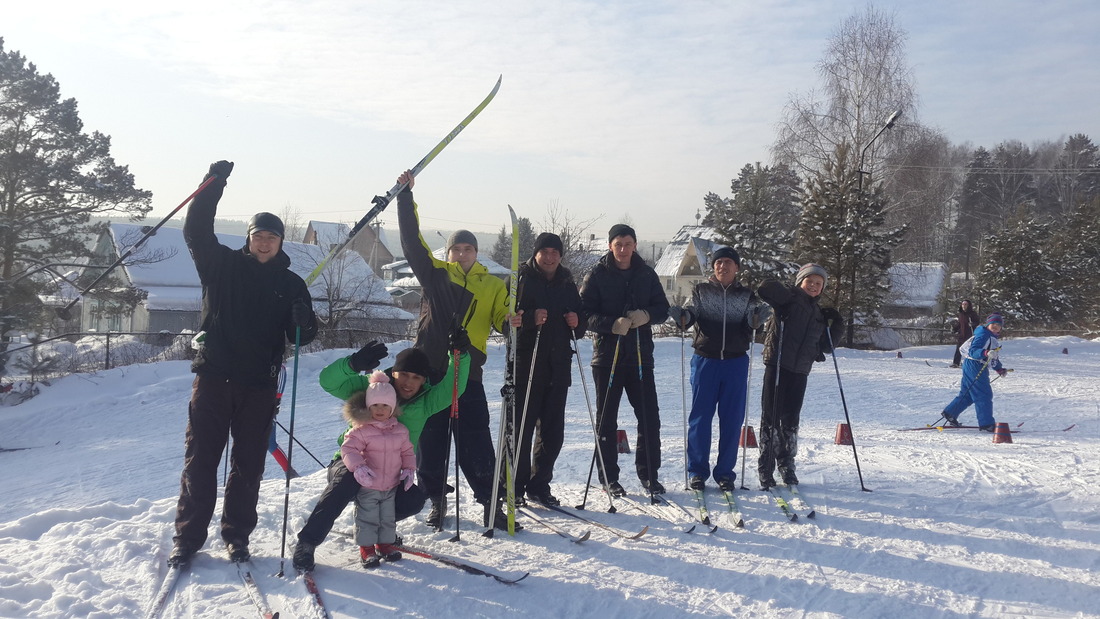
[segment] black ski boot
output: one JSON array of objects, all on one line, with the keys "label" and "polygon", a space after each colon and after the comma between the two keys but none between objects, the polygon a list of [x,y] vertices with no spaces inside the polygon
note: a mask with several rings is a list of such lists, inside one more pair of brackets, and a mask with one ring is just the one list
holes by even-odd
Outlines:
[{"label": "black ski boot", "polygon": [[314,554],[316,546],[312,544],[299,540],[295,546],[292,561],[293,567],[297,570],[305,572],[312,571],[315,567],[315,561]]},{"label": "black ski boot", "polygon": [[433,500],[431,502],[431,507],[425,521],[428,526],[438,531],[443,529],[443,508],[440,502]]}]

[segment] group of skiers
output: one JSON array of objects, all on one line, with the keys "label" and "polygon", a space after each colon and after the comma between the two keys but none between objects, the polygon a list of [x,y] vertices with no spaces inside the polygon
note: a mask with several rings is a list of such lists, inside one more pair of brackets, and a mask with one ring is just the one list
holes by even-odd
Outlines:
[{"label": "group of skiers", "polygon": [[[710,477],[722,490],[733,490],[740,430],[744,421],[751,348],[759,330],[764,329],[764,368],[758,473],[762,487],[774,487],[776,467],[784,484],[797,485],[795,461],[800,413],[810,368],[829,352],[843,325],[837,310],[818,306],[829,274],[816,263],[801,266],[792,285],[769,279],[753,292],[736,281],[742,263],[735,249],[721,246],[709,256],[714,275],[694,287],[690,304],[671,308],[658,277],[637,253],[637,236],[630,226],[618,223],[608,231],[608,251],[578,286],[561,260],[566,248],[556,233],[539,234],[531,258],[517,269],[513,312],[508,287],[477,261],[478,241],[470,231],[458,230],[447,239],[445,260],[434,258],[422,235],[413,195],[414,175],[408,170],[398,177],[397,208],[403,252],[422,287],[423,300],[414,345],[397,354],[390,369],[378,371],[389,350],[374,340],[321,370],[322,389],[343,401],[347,428],[338,438],[340,449],[327,467],[327,485],[297,537],[292,564],[301,571],[314,568],[314,553],[348,503],[357,502],[356,538],[365,568],[401,558],[395,522],[419,513],[430,502],[427,524],[442,529],[448,493],[458,491],[446,482],[451,447],[488,527],[506,528],[498,450],[494,449],[483,376],[489,334],[516,328],[513,405],[506,413],[515,433],[516,471],[512,471],[515,501],[559,505],[552,491],[553,470],[564,441],[565,408],[577,338],[591,331],[594,338],[591,366],[596,392],[597,461],[600,480],[611,496],[625,496],[618,463],[618,407],[624,391],[638,421],[634,466],[642,488],[653,496],[666,492],[658,476],[661,462],[660,415],[654,372],[653,326],[670,318],[682,330],[694,329],[687,455],[690,488],[701,491]],[[282,251],[283,223],[269,212],[251,218],[246,245],[238,251],[218,244],[213,232],[213,217],[233,164],[219,160],[204,178],[217,177],[190,204],[184,234],[203,284],[202,343],[192,367],[196,375],[189,409],[185,459],[170,564],[183,565],[204,545],[217,494],[217,467],[229,436],[234,437],[220,530],[231,560],[246,561],[276,402],[276,382],[288,342],[301,346],[314,338],[318,327],[305,281],[289,270],[289,257]],[[1003,321],[998,316],[976,331],[963,370],[970,384],[942,414],[951,424],[968,404],[977,402],[980,423],[991,422],[986,367],[1001,371],[995,337]],[[711,467],[712,421],[719,418],[718,455]]]}]

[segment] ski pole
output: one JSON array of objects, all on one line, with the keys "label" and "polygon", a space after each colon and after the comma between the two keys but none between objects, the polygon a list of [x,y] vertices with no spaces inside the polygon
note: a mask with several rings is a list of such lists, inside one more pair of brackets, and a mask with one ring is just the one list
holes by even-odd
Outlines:
[{"label": "ski pole", "polygon": [[[527,434],[525,426],[528,411],[535,368],[541,335],[542,325],[536,327],[536,334],[534,342],[522,412],[520,416],[520,423],[516,431],[519,435],[519,447],[513,455],[512,469],[514,477],[519,469],[520,457],[525,455],[524,444]],[[525,457],[530,461],[530,444],[528,444]],[[514,527],[510,526],[509,535],[514,535]],[[513,476],[513,484],[515,479]]]},{"label": "ski pole", "polygon": [[[830,319],[827,323],[826,333],[830,348],[838,383],[838,387],[845,416],[845,420],[849,427],[850,434],[854,436],[851,430],[851,426],[849,414],[840,377],[839,368],[831,335],[831,328],[832,320]],[[867,492],[872,492],[864,484],[858,459],[854,438],[852,438],[852,444],[853,454],[862,491]]]},{"label": "ski pole", "polygon": [[[321,468],[323,470],[328,467],[323,463],[305,447],[297,437],[291,435],[290,438],[292,442],[296,444],[312,458]],[[275,420],[276,425],[289,435],[290,435],[290,431],[277,420]]]},{"label": "ski pole", "polygon": [[[583,367],[583,363],[580,356],[579,346],[575,334],[571,331],[573,343],[573,350],[577,360],[578,369],[589,415],[595,443],[598,450],[599,438],[595,417],[591,402]],[[604,485],[609,501],[609,513],[615,513],[617,510],[614,505],[610,492],[607,490],[605,481]],[[603,479],[607,478],[605,466],[601,458],[599,464]],[[585,499],[587,498],[587,488],[586,486]],[[589,482],[591,477],[591,469],[589,475]],[[579,507],[583,509],[583,504]]]},{"label": "ski pole", "polygon": [[[461,353],[456,347],[452,352],[452,356],[454,368],[453,383],[453,394],[450,414],[450,418],[453,423],[453,433],[455,449],[455,484],[456,504],[455,508],[456,518],[456,526],[455,535],[448,541],[455,542],[460,541],[460,490],[459,467],[461,456],[458,425],[459,417],[459,357]],[[444,483],[444,495],[446,491],[446,483]]]},{"label": "ski pole", "polygon": [[[300,346],[301,327],[296,325],[295,332],[294,361],[291,397],[290,420],[288,433],[293,440],[294,435],[296,390],[299,366]],[[289,507],[290,478],[287,474],[284,489],[284,504],[282,530],[282,537],[280,557],[280,568],[277,576],[284,577],[284,568]],[[294,442],[292,439],[288,446],[287,456],[288,466],[292,465],[293,449]]]},{"label": "ski pole", "polygon": [[219,177],[213,175],[202,183],[199,187],[157,224],[143,234],[144,235],[107,268],[65,306],[55,309],[58,317],[66,321],[72,319],[71,310],[80,299],[104,279],[133,253],[141,247],[148,238],[152,236],[180,210],[197,195]]},{"label": "ski pole", "polygon": [[613,356],[613,360],[603,402],[598,404],[599,409],[596,422],[593,427],[596,440],[595,449],[581,505],[577,506],[577,509],[584,509],[587,501],[588,491],[591,486],[591,479],[597,460],[600,461],[602,477],[601,482],[612,506],[610,511],[615,508],[611,502],[610,482],[607,477],[606,466],[602,459],[600,445],[601,436],[606,413],[606,407],[614,381],[623,335],[617,335]]},{"label": "ski pole", "polygon": [[[657,494],[654,493],[653,488],[657,482],[657,476],[653,466],[653,455],[650,447],[654,437],[650,433],[649,423],[647,417],[645,402],[647,395],[644,377],[643,362],[641,347],[640,328],[635,328],[638,378],[640,385],[639,407],[641,408],[640,425],[644,434],[644,440],[639,441],[640,448],[646,449],[646,464],[650,498],[651,504],[658,504]],[[656,441],[659,445],[659,434]]]},{"label": "ski pole", "polygon": [[688,452],[688,415],[686,395],[685,378],[686,373],[685,364],[685,347],[684,340],[686,332],[682,330],[680,339],[681,383],[681,392],[684,441],[684,473],[685,489],[689,489]]},{"label": "ski pole", "polygon": [[[752,338],[750,341],[746,386],[745,409],[742,425],[738,440],[739,444],[742,439],[739,437],[745,436],[745,428],[747,424],[748,416],[748,406],[749,398],[748,396],[751,384],[754,345],[757,334],[757,329],[752,329]],[[747,451],[747,440],[745,445],[741,446],[742,464],[741,469],[742,489],[748,489],[744,485]]]}]

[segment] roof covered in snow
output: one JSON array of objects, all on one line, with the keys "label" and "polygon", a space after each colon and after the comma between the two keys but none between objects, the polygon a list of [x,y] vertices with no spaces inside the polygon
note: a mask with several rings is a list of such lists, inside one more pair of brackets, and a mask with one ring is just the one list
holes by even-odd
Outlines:
[{"label": "roof covered in snow", "polygon": [[934,307],[946,281],[948,273],[946,264],[939,262],[899,262],[891,266],[888,271],[890,286],[889,304],[897,306],[930,308]]},{"label": "roof covered in snow", "polygon": [[654,268],[659,277],[677,277],[680,273],[686,257],[694,255],[698,257],[701,269],[705,273],[709,267],[708,257],[712,250],[722,245],[714,240],[717,236],[717,232],[708,226],[688,225],[682,227],[668,244]]},{"label": "roof covered in snow", "polygon": [[[183,238],[183,230],[174,228],[162,228],[144,242],[130,257],[139,264],[129,264],[122,267],[132,286],[150,292],[145,306],[150,310],[198,310],[201,306],[201,285],[195,267]],[[354,290],[364,297],[356,300],[370,304],[372,316],[380,311],[379,305],[393,306],[392,298],[366,262],[355,252],[346,251],[330,263],[309,289],[315,299],[327,297],[326,279],[339,278],[342,288]],[[305,279],[327,253],[321,246],[284,241],[283,249],[291,259],[291,270]],[[142,225],[111,223],[109,232],[119,256],[142,237]],[[241,235],[218,234],[220,244],[233,248],[245,247],[245,237]],[[162,259],[153,262],[142,264],[140,259],[154,256]],[[395,307],[393,309],[406,314],[400,318],[412,319],[412,316]],[[366,283],[376,279],[377,285]]]}]

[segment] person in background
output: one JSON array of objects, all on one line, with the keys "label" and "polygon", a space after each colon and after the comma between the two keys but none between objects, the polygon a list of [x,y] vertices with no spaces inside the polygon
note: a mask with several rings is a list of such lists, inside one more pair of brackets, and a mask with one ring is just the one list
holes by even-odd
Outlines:
[{"label": "person in background", "polygon": [[959,368],[961,363],[962,353],[960,349],[961,345],[973,336],[975,328],[979,326],[980,322],[980,318],[974,309],[970,300],[964,298],[959,305],[957,318],[952,326],[953,330],[956,335],[956,344],[951,368]]},{"label": "person in background", "polygon": [[198,351],[191,367],[195,376],[189,408],[181,486],[176,514],[174,544],[168,560],[171,565],[184,565],[204,545],[218,496],[217,472],[230,435],[233,439],[229,474],[225,484],[220,532],[231,561],[249,561],[249,537],[257,523],[257,502],[275,412],[277,381],[288,341],[307,345],[317,334],[317,325],[306,283],[290,269],[290,259],[282,249],[284,229],[281,219],[270,213],[258,213],[248,222],[246,246],[236,250],[220,244],[214,232],[214,218],[233,164],[225,160],[212,164],[204,180],[215,178],[191,203],[184,222],[184,236],[202,285],[202,309]]},{"label": "person in background", "polygon": [[974,334],[970,339],[962,344],[965,356],[959,394],[943,410],[942,415],[948,425],[960,427],[958,419],[960,413],[973,403],[980,431],[994,432],[996,422],[993,415],[992,392],[988,370],[997,372],[999,376],[1005,376],[1008,371],[1003,366],[999,358],[999,353],[1001,346],[998,338],[1003,329],[1003,315],[995,312],[988,317],[982,325],[975,329]]}]

